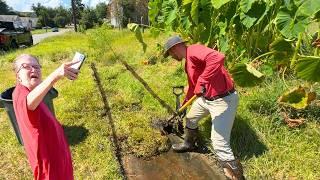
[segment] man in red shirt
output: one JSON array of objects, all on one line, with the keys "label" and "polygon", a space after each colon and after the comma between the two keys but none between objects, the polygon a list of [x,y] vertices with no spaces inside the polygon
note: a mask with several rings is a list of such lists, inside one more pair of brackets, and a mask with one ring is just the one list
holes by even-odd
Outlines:
[{"label": "man in red shirt", "polygon": [[62,127],[60,124],[44,103],[43,98],[56,82],[64,76],[71,80],[77,79],[78,70],[69,67],[77,62],[64,63],[47,77],[43,82],[41,78],[41,67],[37,59],[33,56],[26,54],[22,54],[15,59],[14,66],[17,83],[13,95],[13,102],[15,114],[18,122],[19,127],[24,144],[25,151],[32,169],[35,180],[73,180],[73,170],[70,150]]},{"label": "man in red shirt", "polygon": [[187,74],[188,82],[188,88],[186,97],[184,103],[190,99],[193,95],[197,95],[198,97],[193,103],[190,110],[186,116],[185,138],[183,143],[172,145],[173,150],[177,152],[182,152],[194,150],[197,137],[198,121],[205,116],[210,114],[212,118],[211,140],[214,149],[224,170],[226,176],[231,179],[244,179],[242,167],[239,160],[235,159],[234,155],[230,146],[230,137],[231,131],[235,117],[239,99],[238,95],[234,88],[234,83],[224,66],[224,54],[200,44],[196,44],[187,46],[179,36],[174,36],[168,39],[164,47],[165,52],[165,56],[171,55],[170,56],[179,61],[186,58],[185,66],[185,70]]}]

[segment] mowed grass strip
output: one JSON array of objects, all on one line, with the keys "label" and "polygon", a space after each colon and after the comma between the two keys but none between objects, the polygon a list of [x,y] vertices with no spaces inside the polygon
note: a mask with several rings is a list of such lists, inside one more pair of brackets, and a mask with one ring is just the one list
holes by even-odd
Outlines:
[{"label": "mowed grass strip", "polygon": [[[66,80],[59,82],[56,86],[60,93],[59,97],[55,101],[56,116],[64,126],[71,145],[76,179],[119,179],[118,165],[113,155],[109,138],[111,130],[106,118],[102,116],[103,112],[103,106],[100,96],[93,80],[89,66],[90,62],[95,62],[109,102],[113,119],[123,154],[130,153],[140,157],[148,157],[168,150],[167,138],[159,135],[161,134],[149,126],[152,118],[165,118],[170,114],[146,91],[141,83],[133,77],[110,51],[110,45],[121,59],[126,61],[148,84],[157,95],[173,107],[175,103],[175,98],[171,89],[173,85],[186,85],[186,78],[183,69],[184,65],[157,55],[156,44],[163,43],[165,37],[153,38],[148,32],[143,35],[148,47],[147,51],[143,53],[142,48],[131,32],[127,31],[117,31],[100,28],[81,33],[72,33],[57,37],[50,38],[36,46],[27,49],[15,51],[0,57],[1,69],[1,91],[14,84],[14,76],[9,69],[15,56],[25,52],[39,56],[41,62],[44,66],[44,76],[60,65],[60,63],[72,58],[75,50],[87,53],[88,58],[82,69],[78,80],[73,82]],[[301,128],[291,129],[284,124],[277,105],[276,100],[286,88],[279,77],[275,76],[268,79],[259,86],[251,88],[238,88],[240,95],[240,104],[232,134],[232,139],[231,143],[236,155],[239,156],[245,168],[245,174],[248,179],[317,179],[320,175],[318,170],[320,159],[319,107],[313,105],[305,112],[307,121]],[[3,159],[0,163],[0,175],[4,174],[4,178],[31,179],[31,173],[22,148],[17,142],[4,110],[0,112],[0,153]],[[210,118],[204,118],[200,124],[202,139],[210,139]],[[297,85],[301,82],[293,79],[288,79],[289,87]],[[155,65],[145,64],[151,59],[156,61]],[[314,89],[320,94],[319,84]]]}]

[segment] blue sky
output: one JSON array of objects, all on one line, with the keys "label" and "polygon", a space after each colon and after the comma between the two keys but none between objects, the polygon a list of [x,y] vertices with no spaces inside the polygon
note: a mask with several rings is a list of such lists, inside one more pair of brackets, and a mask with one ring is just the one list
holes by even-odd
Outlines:
[{"label": "blue sky", "polygon": [[[64,6],[65,7],[70,7],[71,5],[71,0],[4,0],[8,6],[12,7],[14,10],[19,11],[31,11],[31,8],[32,4],[37,4],[38,2],[45,6],[50,7],[56,7],[60,5]],[[110,0],[82,0],[83,4],[88,5],[86,6],[94,7],[100,2],[107,2]]]}]

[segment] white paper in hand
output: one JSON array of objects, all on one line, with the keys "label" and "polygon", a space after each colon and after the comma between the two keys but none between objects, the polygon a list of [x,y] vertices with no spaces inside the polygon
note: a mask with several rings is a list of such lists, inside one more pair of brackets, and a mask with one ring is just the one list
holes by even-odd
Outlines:
[{"label": "white paper in hand", "polygon": [[73,62],[80,61],[77,63],[72,65],[71,67],[75,69],[80,69],[80,68],[82,64],[85,59],[85,55],[82,54],[78,52],[77,51],[72,61]]}]

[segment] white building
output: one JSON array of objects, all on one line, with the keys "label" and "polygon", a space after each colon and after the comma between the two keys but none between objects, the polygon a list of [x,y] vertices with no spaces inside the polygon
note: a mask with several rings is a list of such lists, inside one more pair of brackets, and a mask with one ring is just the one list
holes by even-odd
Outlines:
[{"label": "white building", "polygon": [[30,17],[20,17],[16,15],[0,15],[0,21],[9,22],[13,22],[15,28],[19,28],[24,27],[29,30],[32,30],[30,29],[35,28],[38,20],[38,18]]},{"label": "white building", "polygon": [[108,3],[110,15],[110,22],[114,27],[118,27],[122,24],[123,12],[123,7],[117,2],[119,1],[116,1],[110,0],[109,5]]},{"label": "white building", "polygon": [[34,28],[36,28],[37,22],[38,22],[38,18],[28,17],[20,17],[21,21],[23,26],[30,30]]}]

